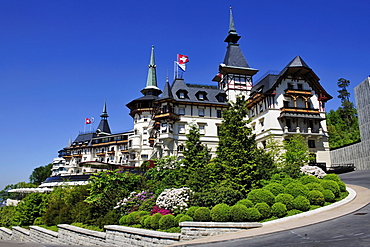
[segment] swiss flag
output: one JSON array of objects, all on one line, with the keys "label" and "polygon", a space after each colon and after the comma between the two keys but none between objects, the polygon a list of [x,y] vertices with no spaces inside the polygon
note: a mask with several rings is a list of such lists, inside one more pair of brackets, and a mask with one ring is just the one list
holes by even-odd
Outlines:
[{"label": "swiss flag", "polygon": [[85,124],[91,124],[92,122],[89,118],[85,118]]},{"label": "swiss flag", "polygon": [[186,55],[177,54],[177,60],[178,64],[184,64],[188,62],[189,62],[188,56]]}]

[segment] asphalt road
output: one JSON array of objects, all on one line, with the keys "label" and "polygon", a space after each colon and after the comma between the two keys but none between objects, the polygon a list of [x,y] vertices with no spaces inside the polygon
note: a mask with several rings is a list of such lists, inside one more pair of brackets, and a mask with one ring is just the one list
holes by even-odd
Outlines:
[{"label": "asphalt road", "polygon": [[[347,215],[331,220],[320,223],[285,231],[253,237],[239,239],[215,243],[192,245],[190,246],[205,247],[242,247],[246,246],[250,247],[259,246],[295,246],[305,247],[314,246],[327,246],[366,247],[370,247],[370,203],[366,206],[357,211]],[[340,175],[342,181],[346,183],[365,187],[370,189],[370,170],[364,171],[356,171]]]}]

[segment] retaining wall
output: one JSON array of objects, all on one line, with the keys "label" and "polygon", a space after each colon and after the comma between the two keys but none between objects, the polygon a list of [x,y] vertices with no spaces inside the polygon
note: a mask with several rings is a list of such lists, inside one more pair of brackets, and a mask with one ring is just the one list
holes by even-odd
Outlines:
[{"label": "retaining wall", "polygon": [[94,231],[70,225],[64,224],[58,225],[58,232],[51,231],[37,226],[30,226],[30,230],[19,227],[13,227],[12,230],[2,227],[0,229],[0,239],[5,240],[9,240],[50,244],[78,245],[91,246],[115,246],[119,247],[124,246],[151,246],[155,247],[160,246],[166,246],[183,241],[230,232],[244,230],[249,228],[262,227],[261,223],[232,223],[210,222],[180,222],[181,233],[169,233],[123,226],[113,225],[109,225],[105,226],[105,232]]}]

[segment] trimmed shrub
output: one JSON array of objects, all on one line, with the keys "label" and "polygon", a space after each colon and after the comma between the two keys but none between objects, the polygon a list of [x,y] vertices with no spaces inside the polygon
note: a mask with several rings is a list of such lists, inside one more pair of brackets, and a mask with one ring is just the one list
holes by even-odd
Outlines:
[{"label": "trimmed shrub", "polygon": [[230,208],[227,204],[221,203],[223,204],[218,204],[213,207],[210,212],[210,214],[212,221],[220,222],[224,222],[229,221],[230,217]]},{"label": "trimmed shrub", "polygon": [[286,205],[282,204],[284,203],[276,202],[278,203],[274,203],[271,207],[271,211],[272,215],[277,217],[279,218],[283,217],[287,214],[287,210]]},{"label": "trimmed shrub", "polygon": [[308,199],[306,197],[302,196],[297,196],[293,201],[294,208],[299,210],[302,211],[306,211],[310,209],[310,203]]},{"label": "trimmed shrub", "polygon": [[194,212],[194,217],[192,218],[196,221],[206,222],[211,220],[210,211],[210,209],[206,207],[200,207]]},{"label": "trimmed shrub", "polygon": [[127,215],[122,216],[119,220],[119,225],[128,225],[128,221],[127,220],[129,216]]},{"label": "trimmed shrub", "polygon": [[332,180],[324,179],[322,180],[321,181],[321,185],[322,185],[324,189],[328,189],[332,191],[334,193],[335,197],[338,197],[340,193],[340,189],[338,183]]},{"label": "trimmed shrub", "polygon": [[337,182],[341,182],[341,180],[337,174],[328,174],[322,179],[328,180],[332,180]]},{"label": "trimmed shrub", "polygon": [[179,222],[180,218],[186,214],[179,214],[177,215],[176,215],[175,219],[178,224]]},{"label": "trimmed shrub", "polygon": [[308,210],[314,210],[320,208],[321,208],[321,206],[315,205],[310,205],[310,209]]},{"label": "trimmed shrub", "polygon": [[263,219],[266,219],[270,217],[271,215],[271,207],[266,203],[258,203],[253,207],[257,208],[261,215],[262,220]]},{"label": "trimmed shrub", "polygon": [[302,211],[295,209],[290,210],[288,211],[286,216],[290,216],[302,213]]},{"label": "trimmed shrub", "polygon": [[153,215],[149,218],[150,220],[150,228],[155,230],[159,229],[159,222],[162,217],[162,215],[163,214],[157,213]]},{"label": "trimmed shrub", "polygon": [[306,196],[309,190],[308,189],[306,186],[298,182],[291,182],[293,183],[289,183],[285,188],[285,193],[290,194],[295,197],[300,196]]},{"label": "trimmed shrub", "polygon": [[310,175],[306,175],[302,176],[300,179],[299,177],[299,182],[300,182],[304,185],[311,183],[319,183],[319,179],[317,177]]},{"label": "trimmed shrub", "polygon": [[231,221],[236,222],[242,222],[247,221],[248,214],[247,211],[247,207],[244,205],[240,203],[238,203],[233,206],[230,207],[230,213]]},{"label": "trimmed shrub", "polygon": [[255,207],[251,208],[247,208],[246,211],[246,221],[251,222],[255,222],[261,219],[261,215],[257,208],[253,208]]},{"label": "trimmed shrub", "polygon": [[274,202],[275,197],[269,190],[263,189],[255,189],[248,193],[248,194],[247,198],[255,204],[264,202],[268,204],[268,205],[272,205]]},{"label": "trimmed shrub", "polygon": [[193,194],[191,201],[191,205],[208,207],[211,208],[216,205],[219,204],[224,203],[230,205],[234,205],[235,203],[243,198],[243,194],[238,190],[234,189],[230,187],[226,187],[223,185],[219,185],[217,186],[212,188],[204,191],[202,192],[197,192]]},{"label": "trimmed shrub", "polygon": [[193,218],[188,215],[186,215],[182,216],[179,220],[178,223],[186,221],[193,221]]},{"label": "trimmed shrub", "polygon": [[346,188],[346,184],[344,182],[340,181],[338,182],[337,183],[340,189],[340,192],[346,192],[347,191]]},{"label": "trimmed shrub", "polygon": [[292,195],[288,194],[280,194],[275,197],[275,202],[279,202],[284,204],[285,205],[286,205],[287,210],[290,210],[294,208],[293,202],[294,198]]},{"label": "trimmed shrub", "polygon": [[159,229],[161,229],[165,230],[169,229],[173,227],[177,227],[178,225],[178,224],[175,219],[175,216],[168,214],[170,215],[165,215],[160,218],[159,223]]},{"label": "trimmed shrub", "polygon": [[187,215],[193,218],[194,216],[195,211],[200,207],[197,206],[193,206],[189,207],[186,213],[186,215]]},{"label": "trimmed shrub", "polygon": [[309,183],[305,185],[310,191],[315,190],[321,191],[321,193],[324,189],[320,183],[319,182],[315,182],[313,183]]},{"label": "trimmed shrub", "polygon": [[252,207],[254,206],[253,202],[247,199],[241,199],[243,200],[239,200],[236,204],[241,204],[247,207],[247,208]]},{"label": "trimmed shrub", "polygon": [[274,196],[278,196],[276,195],[283,193],[285,188],[284,189],[284,185],[281,184],[276,182],[272,182],[274,183],[271,183],[265,186],[264,189],[266,189],[270,191]]},{"label": "trimmed shrub", "polygon": [[325,201],[323,193],[317,190],[313,190],[308,192],[307,198],[309,199],[311,205],[315,205],[322,206],[324,205]]},{"label": "trimmed shrub", "polygon": [[145,224],[145,220],[149,217],[151,216],[149,215],[143,215],[140,219],[140,225],[144,226]]},{"label": "trimmed shrub", "polygon": [[147,229],[151,229],[151,220],[152,216],[147,217],[145,218],[143,224],[144,222],[143,227]]},{"label": "trimmed shrub", "polygon": [[335,196],[333,192],[331,190],[327,189],[325,190],[323,190],[322,193],[326,202],[335,202]]},{"label": "trimmed shrub", "polygon": [[132,225],[136,224],[140,224],[140,220],[142,216],[146,215],[150,215],[150,212],[144,211],[134,211],[136,212],[131,212],[131,213],[126,216],[128,216],[126,222],[127,220],[127,224]]}]

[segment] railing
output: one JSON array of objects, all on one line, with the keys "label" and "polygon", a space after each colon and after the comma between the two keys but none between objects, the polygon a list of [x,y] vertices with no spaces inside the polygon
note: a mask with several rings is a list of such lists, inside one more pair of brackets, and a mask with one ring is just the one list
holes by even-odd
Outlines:
[{"label": "railing", "polygon": [[299,133],[308,134],[313,133],[324,134],[324,133],[322,129],[322,128],[317,129],[313,129],[309,127],[307,129],[299,128],[301,127],[292,128],[288,128],[286,125],[284,128],[284,133]]}]

